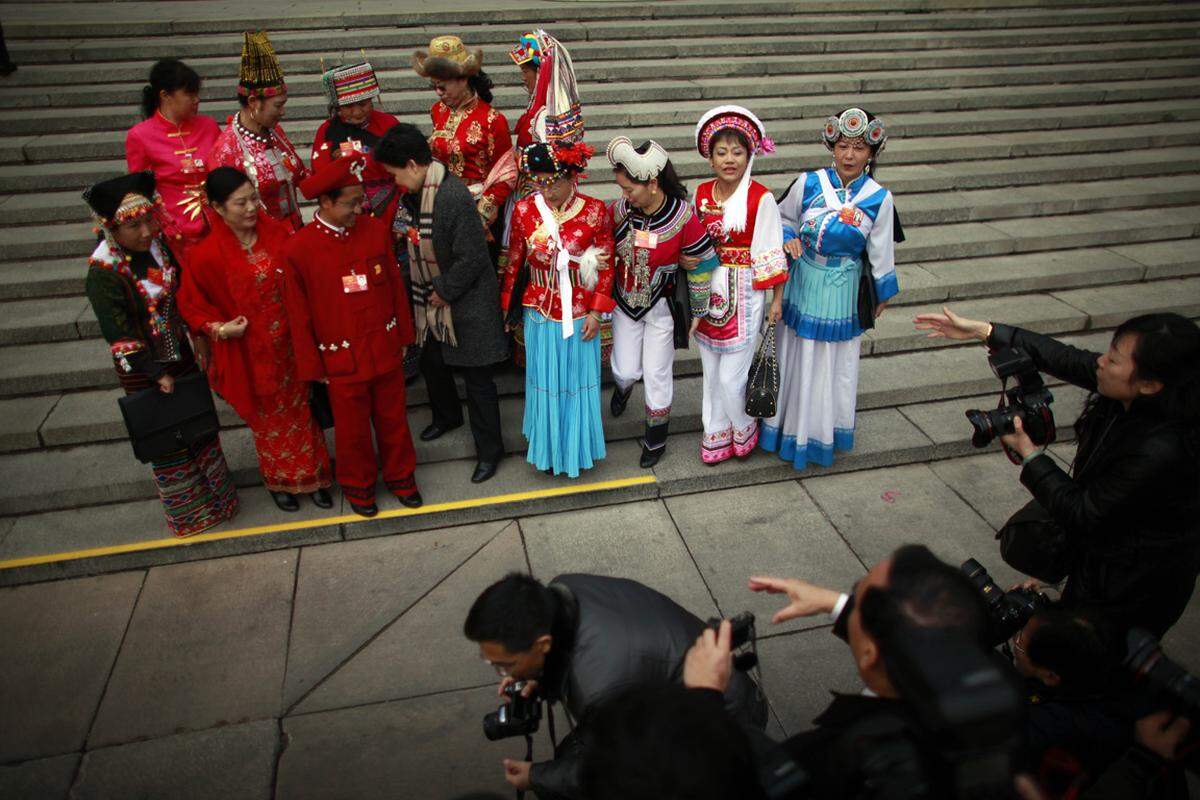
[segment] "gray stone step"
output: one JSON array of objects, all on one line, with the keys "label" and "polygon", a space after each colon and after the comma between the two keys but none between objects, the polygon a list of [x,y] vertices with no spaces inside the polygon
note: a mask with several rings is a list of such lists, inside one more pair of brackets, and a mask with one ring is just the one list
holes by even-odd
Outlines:
[{"label": "gray stone step", "polygon": [[[840,33],[820,29],[822,22],[775,16],[758,22],[748,16],[748,35],[734,38],[722,35],[729,26],[720,20],[706,25],[699,35],[686,33],[678,38],[657,35],[654,48],[648,48],[637,38],[642,24],[632,20],[621,26],[622,36],[606,41],[579,41],[588,32],[584,26],[565,25],[559,33],[577,60],[687,56],[735,56],[815,53],[830,49],[845,52],[874,50],[903,51],[932,49],[1045,46],[1062,44],[1150,42],[1191,37],[1200,26],[1194,19],[1152,24],[1074,25],[1063,27],[1037,27],[991,30],[903,31],[855,31]],[[426,46],[429,32],[365,29],[289,32],[272,31],[271,39],[278,53],[340,53],[364,48],[375,51]],[[141,37],[138,42],[138,52],[145,59],[172,57],[187,59],[221,55],[232,56],[240,53],[241,36],[236,35]],[[15,41],[11,49],[16,61],[29,64],[103,61],[128,44],[128,39],[85,38],[68,48],[53,48],[36,41]],[[521,32],[516,27],[496,36],[497,42],[487,49],[495,64]],[[872,18],[848,23],[851,29],[864,22],[872,29]]]},{"label": "gray stone step", "polygon": [[[332,29],[432,25],[439,29],[454,22],[456,29],[474,31],[480,24],[481,8],[460,7],[454,10],[432,11],[397,8],[394,3],[359,3],[353,12],[331,12],[327,6],[291,13],[282,20],[276,16],[257,18],[240,16],[236,19],[193,6],[173,5],[168,16],[159,8],[143,11],[144,17],[115,23],[111,14],[105,14],[89,4],[67,5],[69,19],[40,13],[37,7],[9,13],[13,39],[77,38],[106,32],[117,36],[194,35],[208,33],[234,33],[256,27],[290,30],[328,30]],[[917,27],[985,27],[1023,24],[1028,25],[1061,24],[1062,18],[1074,22],[1127,22],[1158,21],[1160,12],[1174,18],[1169,6],[1150,4],[1133,6],[1113,0],[1061,0],[1054,9],[1024,7],[1035,3],[1006,1],[1001,9],[985,0],[898,0],[881,4],[878,0],[849,0],[838,7],[848,15],[861,10],[877,17],[913,15]],[[680,2],[654,5],[581,3],[553,8],[557,21],[622,21],[679,20],[722,16],[727,12],[720,4]],[[786,2],[753,2],[745,0],[738,5],[744,14],[826,14],[829,7],[814,0]],[[485,6],[491,25],[514,24],[523,29],[530,25],[530,18],[545,16],[515,5],[502,7]]]},{"label": "gray stone step", "polygon": [[[966,317],[1003,320],[1036,331],[1056,335],[1115,326],[1134,314],[1167,311],[1200,317],[1200,278],[1192,278],[1116,286],[1093,286],[1050,293],[955,301],[955,310]],[[126,438],[117,406],[118,390],[70,393],[59,397],[0,400],[0,452],[89,444]],[[941,301],[928,305],[905,305],[886,313],[863,339],[864,377],[879,368],[869,366],[884,357],[936,348],[958,347],[955,343],[928,338],[913,329],[911,320],[916,314],[939,310]],[[700,379],[695,352],[679,353],[672,430],[678,432],[700,429]],[[520,374],[501,375],[502,409],[510,436],[505,445],[514,452],[522,447],[519,436],[522,408]],[[474,450],[466,428],[431,443],[416,443],[421,463],[469,457]],[[635,438],[640,435],[641,417],[631,412],[618,420],[609,420],[605,403],[605,428],[610,439]],[[898,401],[865,377],[858,404],[863,410],[894,405]],[[416,383],[409,390],[410,425],[419,431],[429,419],[422,384]],[[222,425],[240,428],[241,420],[221,402]],[[1126,261],[1108,253],[1110,269]],[[639,394],[631,399],[630,408],[640,408]],[[1103,250],[1097,258],[1104,264]]]}]

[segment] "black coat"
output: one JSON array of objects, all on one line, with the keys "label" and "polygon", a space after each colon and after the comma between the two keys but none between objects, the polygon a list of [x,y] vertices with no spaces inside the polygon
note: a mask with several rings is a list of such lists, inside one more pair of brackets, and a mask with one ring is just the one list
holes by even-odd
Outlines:
[{"label": "black coat", "polygon": [[[496,364],[508,356],[507,338],[501,320],[499,290],[496,269],[490,258],[483,224],[469,191],[460,179],[447,172],[434,201],[432,231],[433,246],[440,274],[432,281],[435,291],[450,304],[457,345],[453,347],[430,339],[425,346],[440,346],[445,363],[451,366],[476,367]],[[416,227],[421,225],[418,194],[406,195],[405,202]]]},{"label": "black coat", "polygon": [[[632,580],[581,574],[569,574],[556,577],[549,586],[559,594],[566,612],[555,633],[553,648],[540,685],[545,698],[562,702],[572,720],[578,722],[598,703],[638,684],[681,681],[684,657],[704,628],[704,622],[662,594]],[[530,774],[532,787],[539,797],[580,797],[580,757],[577,751],[548,762],[535,763]],[[766,704],[756,684],[744,674],[736,671],[725,694],[725,706],[734,718],[745,725],[762,730],[766,721]]]},{"label": "black coat", "polygon": [[[1163,419],[1136,403],[1127,412],[1119,401],[1099,397],[1096,412],[1080,432],[1078,453],[1070,475],[1059,467],[1053,458],[1043,455],[1030,460],[1022,470],[1020,480],[1067,534],[1069,546],[1065,599],[1105,610],[1119,629],[1142,626],[1160,637],[1182,614],[1191,595],[1200,566],[1200,463],[1185,440],[1185,431],[1178,423]],[[1016,346],[1031,356],[1039,370],[1095,393],[1098,355],[1019,328],[995,324],[988,344],[992,346]]]}]

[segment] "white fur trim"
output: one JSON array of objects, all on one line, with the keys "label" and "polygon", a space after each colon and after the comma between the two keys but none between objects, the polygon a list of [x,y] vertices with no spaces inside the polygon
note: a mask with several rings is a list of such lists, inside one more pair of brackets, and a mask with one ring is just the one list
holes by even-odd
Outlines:
[{"label": "white fur trim", "polygon": [[580,284],[590,291],[594,289],[598,281],[598,275],[604,250],[596,246],[589,246],[579,258],[579,274]]}]

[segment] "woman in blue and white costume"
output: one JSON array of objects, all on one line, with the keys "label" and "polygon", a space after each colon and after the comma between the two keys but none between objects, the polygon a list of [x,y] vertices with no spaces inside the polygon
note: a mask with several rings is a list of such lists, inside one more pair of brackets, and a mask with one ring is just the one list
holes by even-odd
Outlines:
[{"label": "woman in blue and white costume", "polygon": [[861,270],[869,267],[879,299],[875,317],[899,291],[894,264],[894,206],[892,194],[872,178],[874,162],[887,143],[883,122],[860,108],[852,108],[828,119],[822,136],[834,156],[834,166],[801,174],[786,192],[779,208],[784,228],[785,251],[793,258],[783,300],[783,325],[777,331],[780,384],[777,415],[764,421],[760,445],[803,470],[809,463],[831,466],[835,451],[849,451],[854,445],[856,397],[862,327],[856,313]]}]

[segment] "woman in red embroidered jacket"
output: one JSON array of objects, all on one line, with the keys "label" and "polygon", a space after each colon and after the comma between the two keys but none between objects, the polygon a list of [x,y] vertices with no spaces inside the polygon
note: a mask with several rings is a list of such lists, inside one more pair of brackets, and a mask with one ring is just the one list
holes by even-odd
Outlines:
[{"label": "woman in red embroidered jacket", "polygon": [[[434,128],[429,141],[434,158],[445,164],[449,171],[464,182],[473,195],[485,228],[492,228],[516,182],[517,172],[507,119],[492,107],[492,81],[482,72],[482,51],[477,49],[471,54],[458,36],[440,36],[431,41],[428,53],[416,52],[413,58],[414,69],[419,76],[429,79],[439,99],[429,111]],[[491,239],[497,239],[493,232],[489,231]]]},{"label": "woman in red embroidered jacket", "polygon": [[308,493],[317,507],[330,508],[331,467],[323,432],[312,417],[308,383],[298,378],[283,294],[283,246],[291,232],[281,223],[259,213],[257,194],[247,175],[233,168],[220,166],[206,179],[206,194],[216,215],[210,235],[194,250],[179,298],[180,310],[190,327],[213,341],[208,373],[212,388],[231,405],[252,430],[263,482],[281,511],[298,511],[296,495]]},{"label": "woman in red embroidered jacket", "polygon": [[[102,236],[90,259],[84,287],[105,339],[109,344],[120,383],[128,395],[156,386],[165,394],[174,391],[175,380],[196,375],[196,361],[176,305],[180,267],[163,234],[163,216],[153,173],[144,171],[97,183],[83,194],[99,225]],[[158,492],[164,505],[168,530],[179,537],[199,533],[235,516],[239,501],[216,433],[151,464]]]},{"label": "woman in red embroidered jacket", "polygon": [[603,202],[577,192],[576,183],[592,150],[582,143],[549,145],[537,143],[521,152],[522,166],[541,189],[517,203],[513,214],[506,275],[501,298],[510,329],[522,323],[526,350],[525,408],[523,430],[528,443],[527,461],[550,474],[564,473],[573,478],[606,455],[600,408],[600,314],[613,311],[613,237],[610,217]]}]

